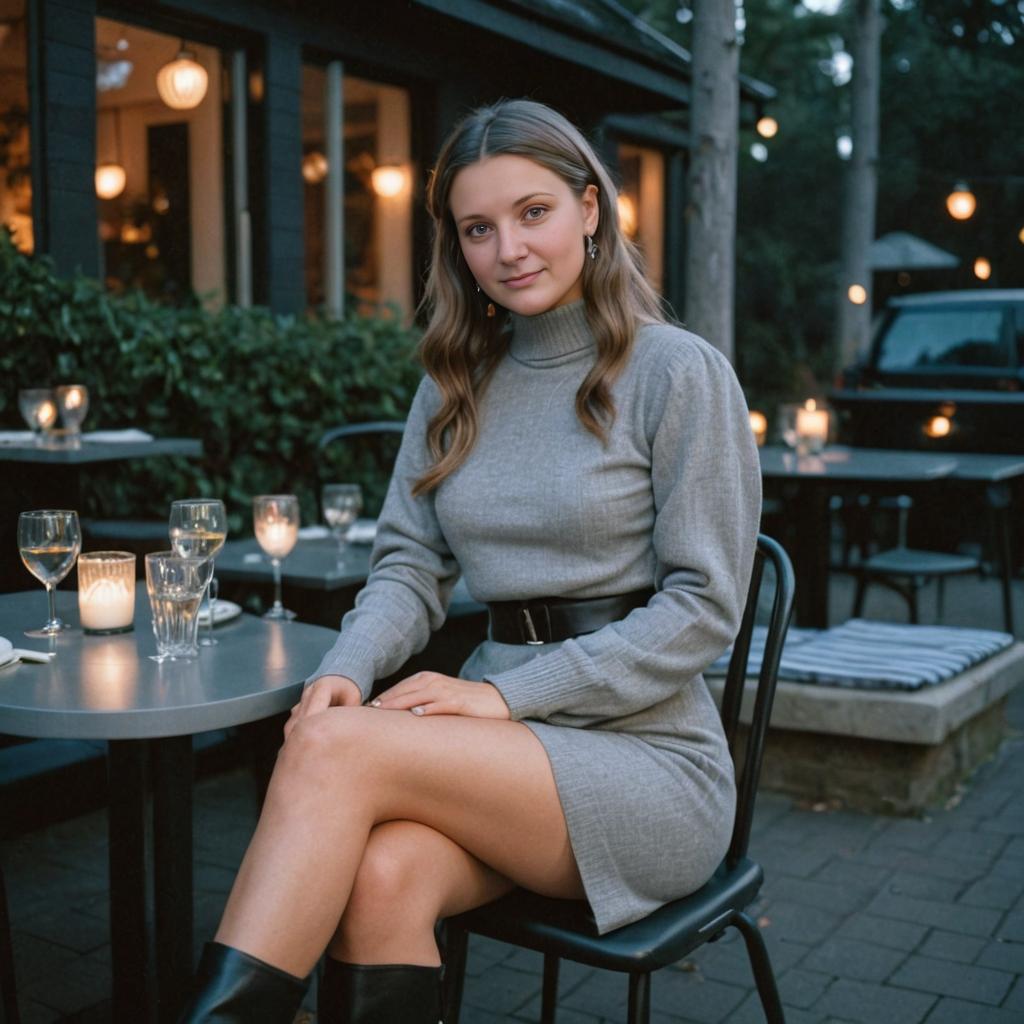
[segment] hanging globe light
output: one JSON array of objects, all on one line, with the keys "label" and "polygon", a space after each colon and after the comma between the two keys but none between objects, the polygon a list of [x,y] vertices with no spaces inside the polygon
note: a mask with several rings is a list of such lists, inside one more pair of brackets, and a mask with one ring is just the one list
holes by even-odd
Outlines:
[{"label": "hanging globe light", "polygon": [[976,208],[976,198],[965,183],[959,182],[954,187],[953,191],[947,196],[946,205],[949,213],[955,220],[969,220]]},{"label": "hanging globe light", "polygon": [[98,196],[103,199],[111,199],[120,195],[126,187],[126,172],[124,167],[114,162],[97,166],[95,173],[95,189]]},{"label": "hanging globe light", "polygon": [[157,89],[162,100],[170,107],[177,110],[186,110],[196,108],[206,95],[208,83],[207,71],[198,63],[193,52],[186,49],[183,42],[178,54],[175,59],[161,67],[156,76]]},{"label": "hanging globe light", "polygon": [[301,169],[302,176],[307,183],[312,184],[320,183],[326,178],[329,168],[328,162],[325,155],[319,151],[313,149],[302,158]]},{"label": "hanging globe light", "polygon": [[381,165],[374,168],[371,174],[371,184],[374,191],[378,196],[388,198],[397,196],[405,190],[407,181],[407,175],[403,168],[395,165]]}]

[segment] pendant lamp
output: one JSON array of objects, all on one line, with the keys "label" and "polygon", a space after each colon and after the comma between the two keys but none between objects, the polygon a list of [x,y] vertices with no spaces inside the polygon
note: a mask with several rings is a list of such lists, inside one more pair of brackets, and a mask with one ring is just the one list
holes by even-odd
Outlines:
[{"label": "pendant lamp", "polygon": [[205,97],[208,84],[208,73],[197,61],[194,52],[187,50],[183,39],[180,49],[175,58],[159,69],[156,78],[157,89],[163,102],[173,109],[182,110],[194,109]]},{"label": "pendant lamp", "polygon": [[115,162],[98,165],[95,171],[95,189],[98,196],[103,199],[113,199],[120,195],[126,187],[126,171],[121,162],[120,125],[119,108],[115,107],[113,111],[115,135]]}]

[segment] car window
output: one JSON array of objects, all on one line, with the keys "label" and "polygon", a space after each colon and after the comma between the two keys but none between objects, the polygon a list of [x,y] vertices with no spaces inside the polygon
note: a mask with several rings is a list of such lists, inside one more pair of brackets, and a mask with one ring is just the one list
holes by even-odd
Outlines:
[{"label": "car window", "polygon": [[960,366],[1005,367],[1010,365],[1010,353],[1006,343],[1005,308],[987,306],[971,308],[915,309],[903,308],[898,310],[880,339],[877,360],[878,369],[888,371],[935,369]]}]

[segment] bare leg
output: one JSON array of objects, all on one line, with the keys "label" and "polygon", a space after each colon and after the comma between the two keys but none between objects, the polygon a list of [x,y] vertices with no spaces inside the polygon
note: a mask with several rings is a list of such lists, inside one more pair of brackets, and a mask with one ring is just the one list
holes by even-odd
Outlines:
[{"label": "bare leg", "polygon": [[332,958],[350,963],[376,964],[393,963],[437,966],[442,962],[433,931],[437,920],[489,902],[512,889],[515,884],[486,865],[445,835],[419,822],[393,821],[376,826],[371,832],[345,911],[327,951]]},{"label": "bare leg", "polygon": [[298,722],[280,754],[257,830],[245,856],[216,939],[301,977],[308,973],[331,939],[348,904],[372,829],[385,822],[408,821],[430,826],[502,876],[545,895],[580,898],[583,891],[546,752],[531,731],[521,723],[454,716],[419,716],[361,707],[332,709]]}]

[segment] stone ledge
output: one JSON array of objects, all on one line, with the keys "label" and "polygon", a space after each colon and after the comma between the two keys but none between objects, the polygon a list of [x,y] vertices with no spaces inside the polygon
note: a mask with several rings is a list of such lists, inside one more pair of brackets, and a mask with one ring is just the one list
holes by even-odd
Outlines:
[{"label": "stone ledge", "polygon": [[[1014,645],[945,682],[914,691],[860,690],[779,680],[771,720],[771,728],[914,744],[937,745],[970,720],[1000,701],[1024,679],[1024,642]],[[741,721],[749,725],[757,679],[751,676],[746,682]],[[724,682],[724,677],[708,677],[707,682],[716,701],[720,703]]]}]

